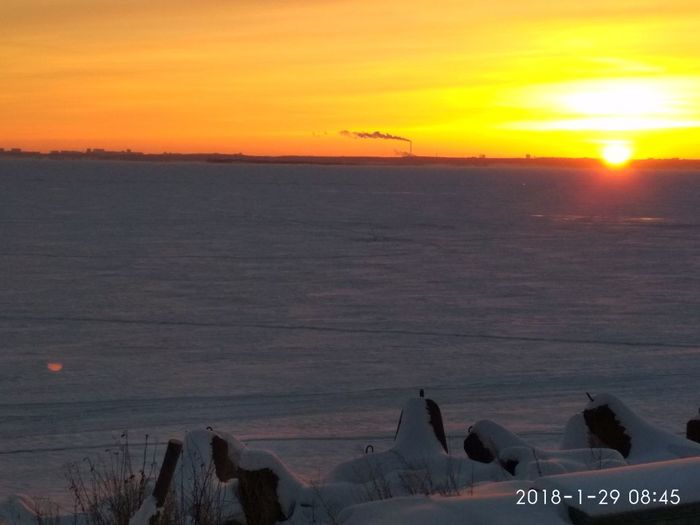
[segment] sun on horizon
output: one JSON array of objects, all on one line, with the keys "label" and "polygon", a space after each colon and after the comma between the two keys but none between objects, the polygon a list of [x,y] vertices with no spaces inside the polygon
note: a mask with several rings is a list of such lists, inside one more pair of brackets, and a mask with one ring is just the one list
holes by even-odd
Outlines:
[{"label": "sun on horizon", "polygon": [[601,155],[603,160],[608,166],[616,168],[626,165],[630,160],[633,154],[633,150],[630,144],[625,142],[609,142],[602,147]]}]

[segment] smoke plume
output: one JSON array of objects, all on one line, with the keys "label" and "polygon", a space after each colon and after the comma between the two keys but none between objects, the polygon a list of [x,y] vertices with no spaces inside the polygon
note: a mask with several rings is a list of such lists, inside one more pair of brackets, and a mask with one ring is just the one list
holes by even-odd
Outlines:
[{"label": "smoke plume", "polygon": [[411,143],[412,142],[410,139],[377,131],[371,132],[361,132],[353,131],[343,130],[339,133],[346,137],[358,138],[365,139],[373,139],[392,140],[403,141]]}]

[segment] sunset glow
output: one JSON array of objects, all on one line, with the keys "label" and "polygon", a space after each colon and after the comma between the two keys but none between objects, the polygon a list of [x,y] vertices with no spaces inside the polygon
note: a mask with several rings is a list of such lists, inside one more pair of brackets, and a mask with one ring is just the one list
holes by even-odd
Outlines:
[{"label": "sunset glow", "polygon": [[2,88],[0,95],[0,146],[42,150],[100,148],[150,151],[215,151],[253,154],[394,155],[405,153],[406,145],[384,140],[349,140],[340,130],[377,131],[410,139],[415,155],[600,156],[598,143],[612,140],[633,141],[640,157],[697,157],[696,144],[700,143],[700,73],[696,66],[700,45],[695,27],[700,8],[695,1],[669,0],[565,2],[498,0],[484,4],[449,1],[445,3],[353,0],[338,2],[167,1],[115,2],[104,0],[6,0],[0,3],[3,37],[0,53]]}]

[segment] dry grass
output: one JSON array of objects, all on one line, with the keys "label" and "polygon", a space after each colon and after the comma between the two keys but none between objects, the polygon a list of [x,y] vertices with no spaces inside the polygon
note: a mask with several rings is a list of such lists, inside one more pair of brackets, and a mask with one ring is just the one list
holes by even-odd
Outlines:
[{"label": "dry grass", "polygon": [[65,474],[69,484],[69,490],[73,497],[74,514],[82,516],[88,525],[128,525],[129,520],[150,493],[149,489],[152,480],[157,472],[156,454],[157,450],[155,446],[149,446],[148,435],[142,454],[135,463],[129,441],[128,434],[124,433],[114,449],[109,449],[96,458],[85,458],[82,464],[74,463],[67,465]]},{"label": "dry grass", "polygon": [[[124,433],[113,449],[109,449],[95,458],[86,458],[80,463],[68,464],[65,472],[73,502],[74,523],[89,525],[128,525],[130,519],[152,491],[155,479],[158,473],[158,450],[156,445],[149,443],[148,435],[142,450],[137,456],[129,442],[128,434]],[[235,496],[230,485],[222,485],[216,480],[214,463],[190,451],[186,451],[188,462],[180,458],[178,471],[163,508],[156,519],[159,525],[219,525],[236,523],[231,516],[225,514]],[[56,525],[47,520],[45,512],[37,525]]]}]

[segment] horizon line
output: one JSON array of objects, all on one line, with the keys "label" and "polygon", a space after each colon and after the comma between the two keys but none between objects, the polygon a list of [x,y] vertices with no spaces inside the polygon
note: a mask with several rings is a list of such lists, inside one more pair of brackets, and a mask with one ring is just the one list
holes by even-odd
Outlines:
[{"label": "horizon line", "polygon": [[[102,148],[36,150],[28,150],[16,147],[0,147],[0,157],[44,157],[64,159],[77,159],[84,158],[108,160],[157,160],[164,157],[201,158],[214,160],[231,161],[288,159],[331,160],[336,159],[357,160],[371,160],[407,162],[411,160],[418,161],[444,160],[451,161],[505,161],[509,162],[546,161],[587,161],[605,164],[600,157],[583,156],[579,157],[546,155],[490,156],[485,154],[462,156],[426,155],[409,154],[401,155],[326,155],[293,153],[289,154],[248,154],[241,152],[232,153],[215,151],[193,152],[179,152],[171,151],[151,152],[137,151],[129,148],[121,150],[111,150]],[[648,157],[646,158],[630,158],[627,164],[654,162],[700,162],[700,158],[672,157]]]}]

